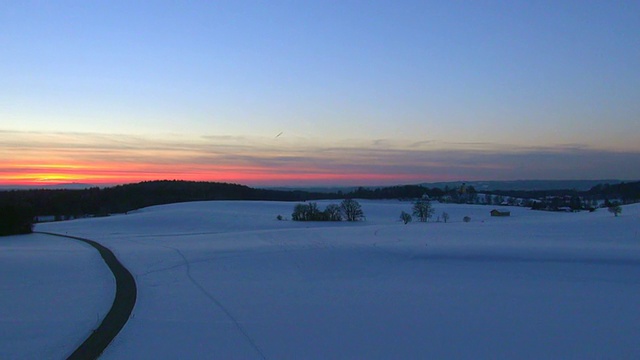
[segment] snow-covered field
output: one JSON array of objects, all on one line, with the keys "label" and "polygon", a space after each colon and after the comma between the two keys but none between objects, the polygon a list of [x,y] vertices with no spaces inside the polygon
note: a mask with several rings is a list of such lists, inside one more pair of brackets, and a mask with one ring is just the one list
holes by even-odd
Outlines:
[{"label": "snow-covered field", "polygon": [[[603,209],[593,213],[549,213],[511,207],[512,217],[492,218],[486,206],[434,204],[438,215],[445,211],[451,215],[450,223],[400,223],[400,211],[410,212],[411,204],[395,201],[361,201],[367,220],[359,223],[306,223],[275,220],[278,214],[289,217],[295,203],[271,202],[200,202],[151,207],[125,215],[37,225],[35,229],[91,238],[109,247],[137,279],[138,299],[132,318],[103,355],[102,359],[155,359],[218,358],[222,359],[433,358],[640,358],[640,205],[625,206],[618,219]],[[0,358],[63,358],[90,332],[113,299],[114,281],[98,254],[89,247],[71,240],[35,234],[0,239]],[[463,223],[463,216],[471,216],[471,222]]]},{"label": "snow-covered field", "polygon": [[0,359],[64,359],[74,351],[100,322],[109,310],[114,297],[115,283],[113,276],[95,249],[83,243],[67,239],[37,234],[25,236],[0,237]]}]

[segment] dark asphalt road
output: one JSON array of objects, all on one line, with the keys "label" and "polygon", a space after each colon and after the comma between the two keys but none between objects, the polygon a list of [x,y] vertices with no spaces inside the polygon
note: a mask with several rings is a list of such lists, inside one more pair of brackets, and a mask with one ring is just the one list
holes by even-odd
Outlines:
[{"label": "dark asphalt road", "polygon": [[74,360],[97,359],[125,325],[129,318],[134,308],[137,296],[137,288],[133,275],[120,263],[111,250],[92,240],[73,236],[47,232],[37,232],[37,233],[68,238],[84,242],[97,249],[116,279],[116,293],[112,306],[100,325],[90,335],[68,358],[68,360]]}]

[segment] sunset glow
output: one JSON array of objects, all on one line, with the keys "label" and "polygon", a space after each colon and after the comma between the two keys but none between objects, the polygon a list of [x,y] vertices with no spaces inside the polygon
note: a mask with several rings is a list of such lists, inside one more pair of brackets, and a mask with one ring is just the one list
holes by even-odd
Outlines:
[{"label": "sunset glow", "polygon": [[393,174],[354,172],[339,173],[333,172],[329,169],[311,168],[286,168],[280,167],[276,169],[268,167],[190,164],[182,162],[172,165],[141,163],[119,163],[104,163],[63,165],[59,164],[46,165],[42,164],[5,164],[4,169],[0,176],[0,183],[9,185],[32,186],[71,183],[84,183],[98,185],[110,185],[162,179],[176,179],[196,181],[212,181],[271,186],[278,184],[300,185],[315,184],[364,184],[369,183],[378,184],[415,183],[428,180],[429,176],[410,174]]},{"label": "sunset glow", "polygon": [[259,186],[357,185],[368,186],[444,181],[542,179],[640,179],[640,143],[640,27],[638,2],[590,2],[552,1],[501,3],[399,1],[365,2],[130,2],[78,3],[64,0],[53,2],[10,2],[0,12],[0,44],[4,50],[0,67],[0,186],[75,183],[106,185],[163,179],[231,182]]},{"label": "sunset glow", "polygon": [[[526,177],[534,177],[536,173],[559,173],[573,178],[606,177],[610,172],[623,168],[629,169],[631,177],[637,169],[624,166],[636,160],[637,155],[632,152],[563,148],[529,148],[480,145],[451,149],[445,144],[426,144],[405,146],[388,142],[383,145],[362,143],[338,144],[330,146],[301,141],[269,143],[268,139],[256,138],[217,140],[212,144],[197,138],[179,141],[150,138],[79,134],[56,134],[55,140],[51,140],[49,134],[33,134],[13,133],[9,138],[18,139],[29,136],[33,144],[27,149],[15,150],[17,146],[8,141],[0,145],[3,152],[9,154],[10,161],[1,161],[0,185],[40,186],[65,183],[80,183],[101,186],[163,179],[174,180],[213,181],[245,184],[255,186],[281,186],[337,185],[360,186],[409,184],[437,181],[508,179],[513,172]],[[53,160],[48,165],[40,154],[47,154]],[[118,138],[121,148],[112,146],[113,138]],[[573,164],[568,166],[557,158],[563,158]]]}]

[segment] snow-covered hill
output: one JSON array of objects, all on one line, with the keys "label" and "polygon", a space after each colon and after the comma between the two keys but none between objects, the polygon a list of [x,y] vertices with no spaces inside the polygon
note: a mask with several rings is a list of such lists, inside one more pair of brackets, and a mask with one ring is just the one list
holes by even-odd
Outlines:
[{"label": "snow-covered hill", "polygon": [[0,237],[0,359],[65,359],[77,348],[100,322],[108,311],[114,298],[115,282],[111,273],[105,265],[97,251],[86,244],[72,240],[38,234],[23,236]]},{"label": "snow-covered hill", "polygon": [[[435,204],[436,214],[449,213],[450,223],[401,223],[400,211],[410,212],[411,204],[395,201],[361,201],[367,220],[359,223],[310,223],[275,220],[277,215],[289,216],[295,204],[278,202],[196,202],[152,207],[125,215],[38,225],[37,229],[86,237],[108,245],[135,276],[139,289],[133,317],[103,355],[104,359],[173,358],[320,358],[640,358],[640,311],[640,206],[626,206],[618,219],[603,210],[593,213],[551,213],[512,208],[510,217],[490,218],[491,207]],[[40,291],[29,282],[24,285],[31,290],[19,294],[22,276],[17,272],[32,243],[40,244],[43,235],[0,239],[0,254],[14,263],[1,265],[3,293],[16,293],[1,303],[0,333],[9,334],[17,323],[26,330],[39,328],[38,323],[8,319],[11,305]],[[95,273],[74,280],[77,284],[102,285],[102,292],[91,292],[96,304],[113,295],[97,260],[82,265]],[[23,357],[22,346],[14,346],[0,336],[0,357]],[[85,311],[72,306],[56,308],[54,312],[72,317]],[[68,294],[85,297],[83,286],[58,285]],[[48,343],[35,341],[28,351],[48,351]],[[53,287],[48,287],[33,307],[47,302]],[[26,244],[10,255],[5,244]],[[29,275],[48,272],[35,263]],[[49,254],[53,260],[62,255],[52,250]],[[471,216],[471,223],[462,222],[463,216]],[[322,200],[320,207],[332,202]]]}]

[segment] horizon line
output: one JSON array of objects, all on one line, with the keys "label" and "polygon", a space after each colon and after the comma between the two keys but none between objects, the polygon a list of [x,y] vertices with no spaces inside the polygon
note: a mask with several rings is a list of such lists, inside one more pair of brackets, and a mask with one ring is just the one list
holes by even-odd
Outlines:
[{"label": "horizon line", "polygon": [[427,181],[415,183],[402,183],[370,185],[358,184],[359,185],[340,184],[308,184],[304,185],[292,184],[253,185],[237,182],[206,180],[170,179],[140,180],[140,181],[116,183],[93,183],[73,182],[30,184],[18,184],[0,183],[0,191],[23,190],[81,190],[98,187],[99,188],[108,188],[145,183],[160,182],[210,183],[237,185],[260,189],[301,189],[318,188],[322,189],[345,188],[380,188],[402,186],[419,186],[433,184],[486,183],[550,182],[551,183],[555,182],[559,183],[566,182],[592,182],[601,184],[616,183],[639,182],[640,179],[584,179],[579,178],[565,179],[523,179],[503,180],[457,180]]}]

